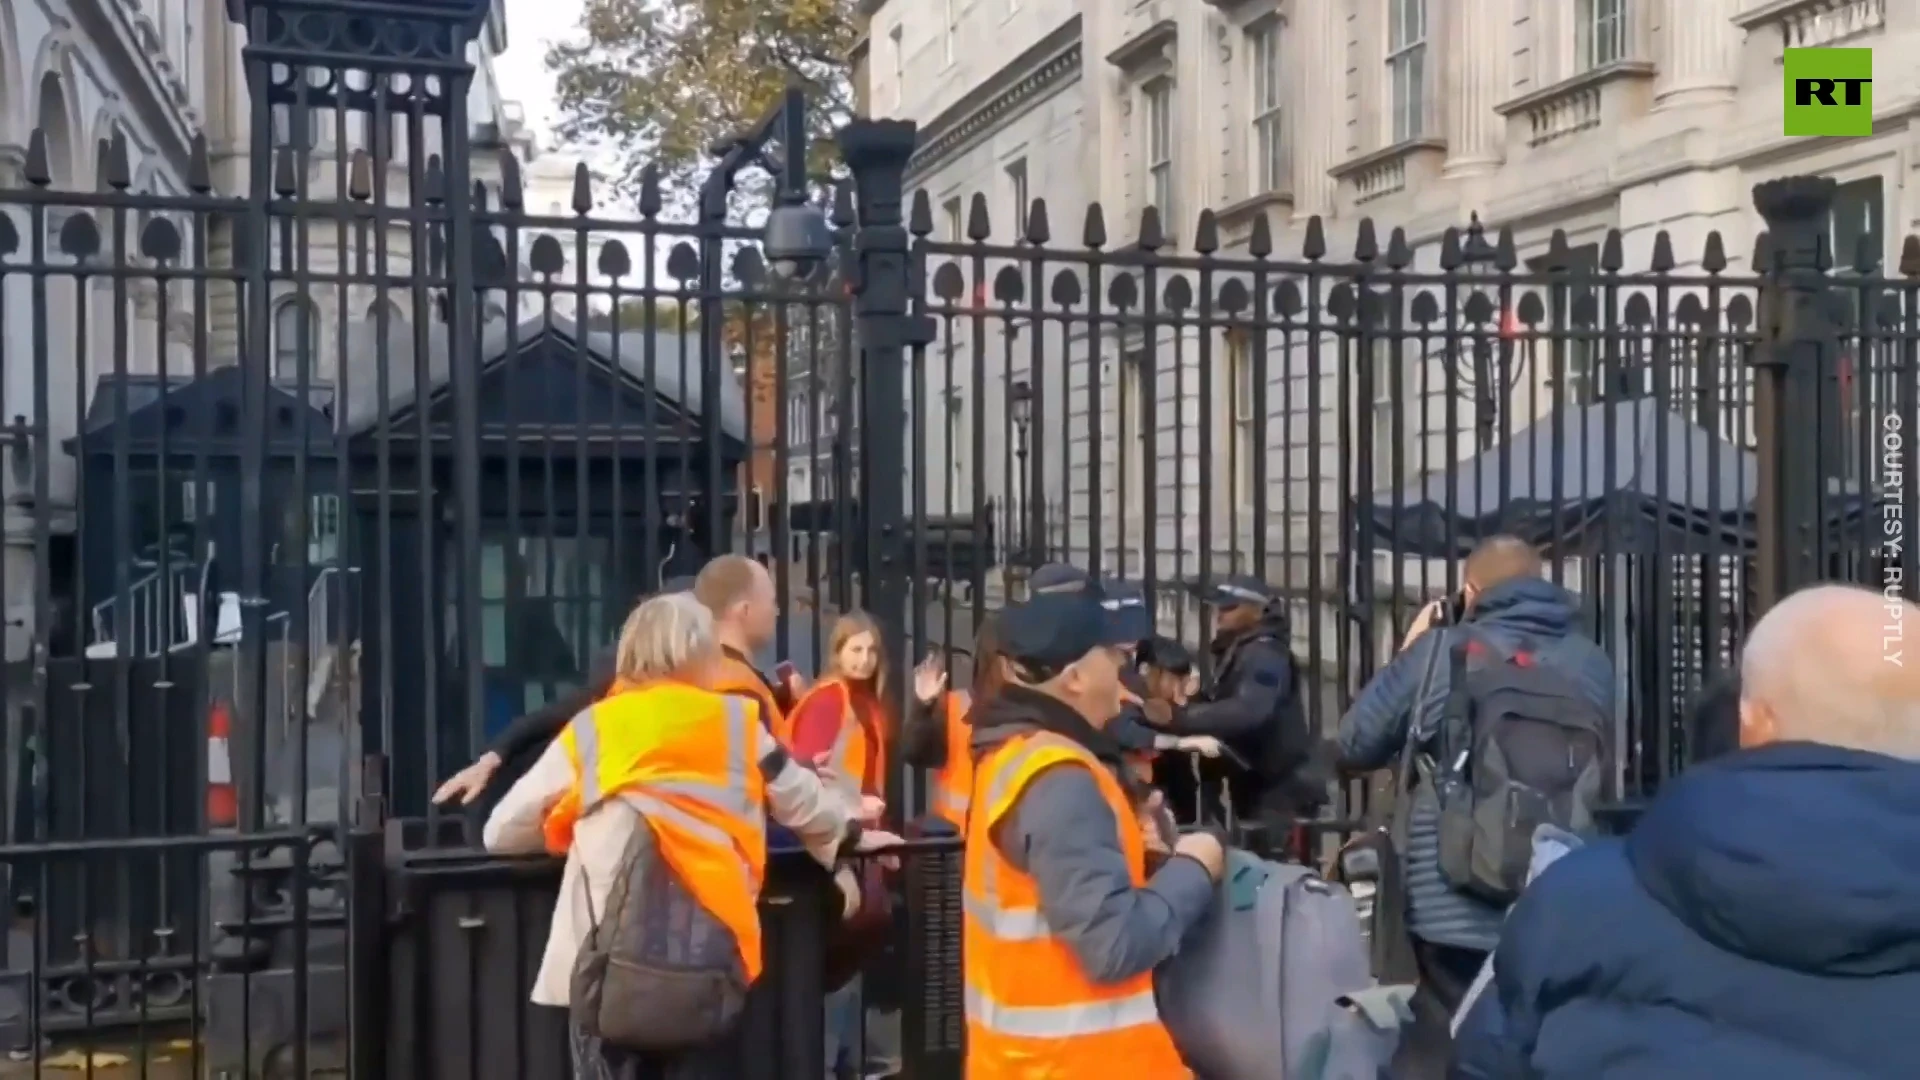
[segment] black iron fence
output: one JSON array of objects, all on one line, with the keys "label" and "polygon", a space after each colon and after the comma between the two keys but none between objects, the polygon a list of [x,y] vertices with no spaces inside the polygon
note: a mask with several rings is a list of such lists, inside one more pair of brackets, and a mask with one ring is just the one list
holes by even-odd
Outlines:
[{"label": "black iron fence", "polygon": [[1622,778],[1629,795],[1649,788],[1687,759],[1677,719],[1695,688],[1729,662],[1769,597],[1813,579],[1853,580],[1913,595],[1902,511],[1916,484],[1902,457],[1915,415],[1915,355],[1920,346],[1920,239],[1864,235],[1835,261],[1834,182],[1803,177],[1758,187],[1750,234],[1701,233],[1684,252],[1665,230],[1630,241],[1617,229],[1581,243],[1554,229],[1523,248],[1512,229],[1470,221],[1423,238],[1361,218],[1333,248],[1333,224],[1311,219],[1283,252],[1263,216],[1228,249],[1215,216],[1204,211],[1176,249],[1153,208],[1112,231],[1098,206],[1067,224],[1037,201],[1015,223],[990,222],[986,197],[946,204],[944,236],[924,191],[912,205],[914,311],[930,322],[909,363],[913,513],[1003,505],[1016,558],[975,577],[975,621],[1036,562],[1056,558],[1147,585],[1164,631],[1199,645],[1209,632],[1194,586],[1229,573],[1255,573],[1289,596],[1295,647],[1309,672],[1310,713],[1330,730],[1427,600],[1459,590],[1462,559],[1483,538],[1515,533],[1538,545],[1619,669]]},{"label": "black iron fence", "polygon": [[[1064,243],[1042,202],[997,234],[979,197],[939,240],[929,200],[905,191],[914,128],[883,120],[849,127],[831,195],[811,187],[796,94],[726,153],[686,222],[651,177],[604,192],[582,171],[565,215],[532,212],[512,152],[474,143],[465,47],[478,25],[457,3],[374,10],[351,0],[241,2],[251,125],[244,192],[217,189],[205,145],[195,147],[182,196],[138,191],[124,136],[96,148],[97,184],[70,186],[67,132],[35,132],[16,188],[0,192],[0,368],[31,394],[6,406],[8,547],[0,601],[8,616],[6,879],[15,914],[0,962],[0,1026],[22,1063],[127,1061],[151,1075],[558,1076],[559,1019],[523,1006],[551,900],[553,864],[488,859],[426,805],[427,792],[520,714],[577,686],[633,599],[725,550],[764,557],[791,598],[771,652],[817,668],[833,609],[863,608],[881,617],[890,656],[943,647],[962,660],[980,622],[1049,558],[1142,582],[1165,632],[1199,643],[1206,631],[1196,587],[1229,572],[1258,573],[1287,595],[1312,715],[1330,729],[1424,599],[1457,589],[1462,553],[1497,531],[1538,542],[1619,667],[1627,787],[1648,788],[1686,760],[1674,704],[1722,664],[1768,599],[1815,577],[1841,576],[1912,595],[1903,533],[1920,332],[1920,241],[1863,243],[1832,266],[1830,181],[1763,185],[1758,238],[1520,240],[1472,221],[1437,236],[1311,220],[1280,250],[1265,218],[1231,249],[1209,214],[1175,248],[1152,210],[1115,236],[1096,207]],[[894,956],[911,1076],[952,1075],[959,1042],[954,852],[909,858]],[[818,882],[794,876],[769,893],[771,970],[754,1033],[783,1078],[819,1075]],[[901,774],[890,803],[910,814],[919,786]]]}]

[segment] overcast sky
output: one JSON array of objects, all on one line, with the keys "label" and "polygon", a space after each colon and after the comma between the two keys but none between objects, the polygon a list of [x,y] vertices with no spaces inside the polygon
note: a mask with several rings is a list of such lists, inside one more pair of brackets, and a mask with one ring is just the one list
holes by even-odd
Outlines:
[{"label": "overcast sky", "polygon": [[548,42],[571,34],[578,25],[584,0],[506,0],[509,49],[494,61],[506,98],[520,101],[525,107],[528,120],[540,132],[550,131],[553,123],[553,80],[543,64]]}]

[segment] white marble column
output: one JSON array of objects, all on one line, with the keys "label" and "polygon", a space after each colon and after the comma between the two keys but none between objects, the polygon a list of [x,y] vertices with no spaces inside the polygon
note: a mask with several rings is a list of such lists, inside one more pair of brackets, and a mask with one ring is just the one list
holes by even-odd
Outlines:
[{"label": "white marble column", "polygon": [[1454,0],[1446,5],[1429,5],[1430,13],[1444,19],[1438,57],[1430,53],[1429,65],[1437,61],[1445,76],[1436,82],[1445,92],[1443,120],[1447,151],[1442,176],[1455,177],[1478,175],[1494,171],[1502,161],[1506,120],[1494,108],[1510,95],[1511,4],[1493,0]]},{"label": "white marble column", "polygon": [[1331,214],[1335,205],[1338,184],[1329,173],[1343,158],[1347,136],[1347,5],[1339,0],[1312,0],[1299,6],[1299,19],[1291,35],[1292,56],[1287,57],[1296,79],[1290,120],[1295,217]]},{"label": "white marble column", "polygon": [[1742,30],[1731,22],[1741,5],[1741,0],[1645,0],[1665,4],[1662,22],[1662,44],[1656,89],[1656,107],[1698,104],[1732,99],[1736,89]]}]

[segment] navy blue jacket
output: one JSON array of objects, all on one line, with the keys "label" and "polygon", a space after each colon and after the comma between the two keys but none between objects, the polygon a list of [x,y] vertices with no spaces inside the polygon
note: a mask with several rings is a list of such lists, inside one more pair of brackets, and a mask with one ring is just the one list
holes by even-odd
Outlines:
[{"label": "navy blue jacket", "polygon": [[1497,994],[1488,994],[1460,1032],[1454,1076],[1490,1080],[1568,1080],[1754,1077],[1813,1080],[1913,1077],[1920,1074],[1920,764],[1813,744],[1793,743],[1737,753],[1687,772],[1658,797],[1625,841],[1607,841],[1569,854],[1544,873],[1515,906],[1495,956]]},{"label": "navy blue jacket", "polygon": [[[1435,661],[1435,650],[1451,648],[1457,630],[1445,629],[1424,634],[1371,680],[1341,722],[1338,735],[1342,762],[1350,770],[1374,770],[1396,765],[1409,738],[1430,742],[1439,730],[1450,682],[1450,668],[1444,653]],[[1615,713],[1614,670],[1605,652],[1578,632],[1578,603],[1567,591],[1545,579],[1528,577],[1504,582],[1478,596],[1468,621],[1474,633],[1498,649],[1527,648],[1543,666],[1562,673],[1605,715]],[[1438,868],[1438,805],[1432,792],[1423,784],[1414,791],[1405,853],[1409,932],[1423,940],[1447,946],[1490,951],[1499,936],[1503,910],[1451,889]],[[1433,675],[1423,700],[1415,701],[1431,663]]]}]

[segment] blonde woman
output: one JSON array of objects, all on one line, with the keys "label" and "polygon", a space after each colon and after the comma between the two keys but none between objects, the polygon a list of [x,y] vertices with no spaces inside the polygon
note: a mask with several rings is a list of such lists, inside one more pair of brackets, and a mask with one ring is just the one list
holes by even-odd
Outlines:
[{"label": "blonde woman", "polygon": [[[566,1007],[576,956],[626,859],[636,826],[645,822],[660,865],[674,867],[682,885],[708,913],[733,932],[749,979],[760,973],[757,901],[766,858],[765,817],[791,828],[814,857],[831,869],[839,855],[900,843],[893,835],[860,828],[847,804],[768,736],[748,701],[707,690],[722,657],[710,612],[689,594],[669,594],[644,601],[626,620],[615,652],[620,691],[580,712],[495,808],[483,832],[487,849],[510,854],[546,850],[567,857],[560,894],[531,998],[537,1004]],[[718,1046],[670,1059],[603,1045],[577,1029],[573,1040],[576,1077],[586,1080],[638,1080],[738,1075],[737,1046]],[[858,885],[843,877],[849,915],[858,903]],[[721,792],[749,791],[748,805],[728,805]]]},{"label": "blonde woman", "polygon": [[[827,670],[819,682],[803,694],[790,713],[788,743],[796,757],[807,762],[823,761],[865,797],[884,798],[888,758],[897,739],[898,726],[887,696],[888,670],[877,625],[865,612],[850,612],[837,619],[830,635],[826,659]],[[932,657],[914,670],[915,699],[924,707],[935,701],[946,686],[946,674]]]}]

